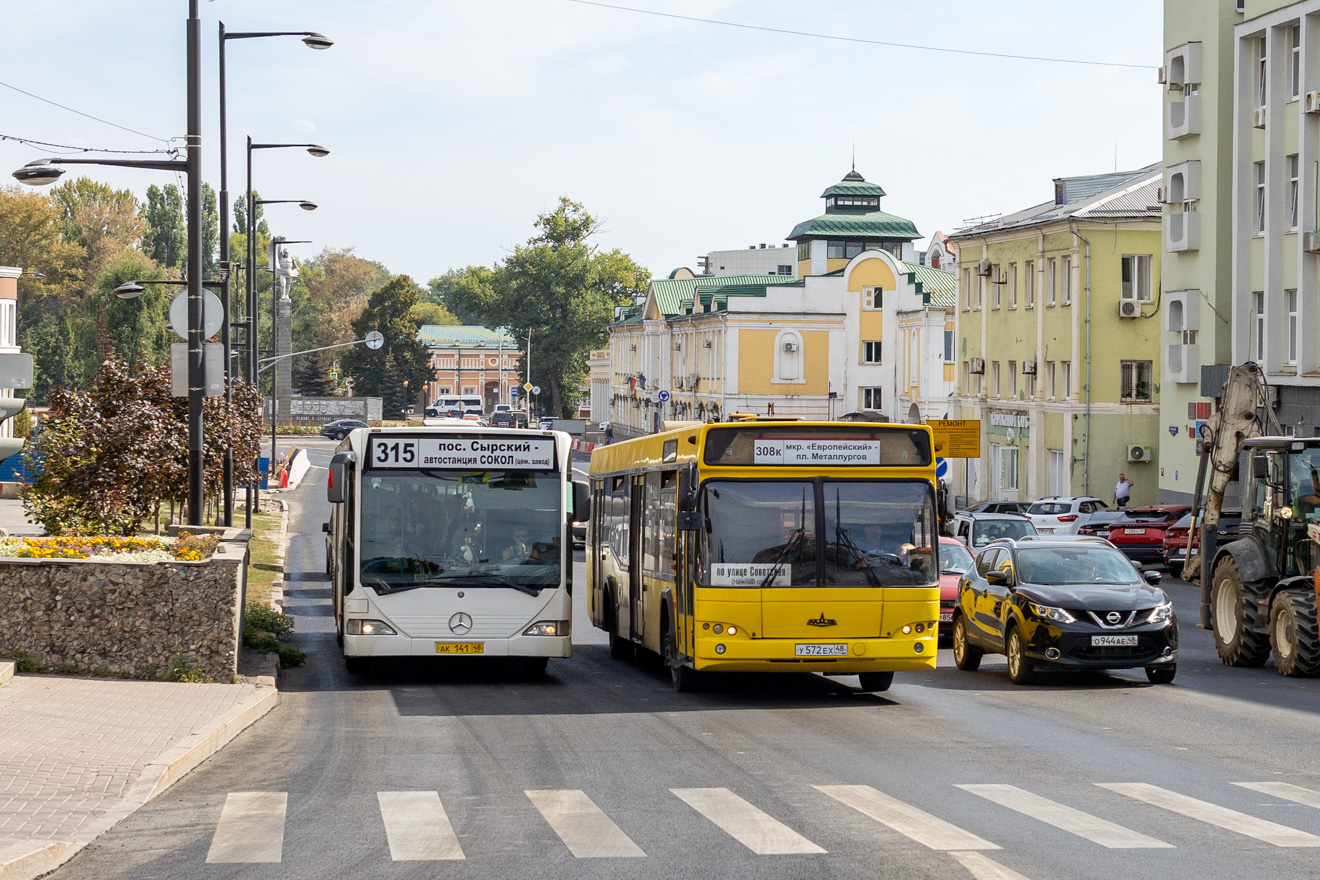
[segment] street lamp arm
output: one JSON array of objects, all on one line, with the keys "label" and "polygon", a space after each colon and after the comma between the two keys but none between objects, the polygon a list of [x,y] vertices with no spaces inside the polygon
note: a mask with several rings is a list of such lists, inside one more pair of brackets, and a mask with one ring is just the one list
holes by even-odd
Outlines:
[{"label": "street lamp arm", "polygon": [[278,361],[290,358],[294,356],[361,344],[366,344],[369,340],[365,339],[361,339],[343,343],[335,344],[311,349],[293,352],[286,354],[260,359],[259,364],[264,365],[259,368],[259,373]]},{"label": "street lamp arm", "polygon": [[224,38],[228,40],[285,36],[321,36],[319,33],[313,32],[235,32],[225,31]]},{"label": "street lamp arm", "polygon": [[60,164],[79,164],[124,167],[169,171],[186,171],[188,164],[185,159],[157,160],[104,159],[86,159],[53,157],[28,163],[29,166]]}]

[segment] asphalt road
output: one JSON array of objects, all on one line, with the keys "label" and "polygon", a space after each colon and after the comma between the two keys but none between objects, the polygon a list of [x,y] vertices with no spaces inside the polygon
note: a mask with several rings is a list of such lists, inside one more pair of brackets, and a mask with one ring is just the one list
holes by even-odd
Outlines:
[{"label": "asphalt road", "polygon": [[[579,588],[572,659],[553,661],[545,679],[527,680],[515,669],[477,663],[394,666],[357,680],[346,675],[334,641],[323,569],[324,471],[314,471],[292,498],[288,609],[298,617],[295,644],[309,655],[307,665],[283,674],[279,707],[170,791],[125,820],[53,876],[60,878],[292,877],[756,877],[1031,878],[1313,878],[1320,844],[1320,767],[1315,760],[1320,681],[1283,679],[1271,669],[1228,669],[1217,663],[1209,633],[1196,629],[1196,588],[1175,580],[1170,585],[1183,626],[1178,680],[1172,685],[1150,686],[1141,672],[1050,679],[1036,687],[1012,686],[1000,658],[987,658],[979,673],[958,672],[944,650],[933,673],[900,675],[886,695],[860,694],[855,679],[800,675],[726,678],[699,694],[676,694],[656,662],[612,662],[602,633],[590,628]],[[311,442],[312,463],[324,467],[332,444]],[[574,581],[584,583],[580,552]]]}]

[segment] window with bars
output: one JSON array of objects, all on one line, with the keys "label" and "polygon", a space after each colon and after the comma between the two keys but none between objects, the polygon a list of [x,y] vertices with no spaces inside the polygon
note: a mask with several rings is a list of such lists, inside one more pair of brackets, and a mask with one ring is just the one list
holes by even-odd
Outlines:
[{"label": "window with bars", "polygon": [[1149,402],[1153,400],[1153,363],[1149,361],[1121,361],[1120,368],[1120,388],[1121,398],[1126,401]]}]

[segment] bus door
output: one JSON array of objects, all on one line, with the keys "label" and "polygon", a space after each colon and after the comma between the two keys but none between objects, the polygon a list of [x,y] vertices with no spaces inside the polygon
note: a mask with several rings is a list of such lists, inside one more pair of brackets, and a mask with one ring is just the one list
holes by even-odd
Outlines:
[{"label": "bus door", "polygon": [[591,481],[591,508],[587,536],[587,559],[590,588],[589,597],[589,614],[593,625],[602,626],[607,618],[605,611],[604,580],[605,575],[603,563],[606,557],[608,542],[604,537],[606,496],[605,491],[606,480],[599,479]]},{"label": "bus door", "polygon": [[629,529],[628,533],[630,566],[629,571],[629,624],[630,638],[636,642],[642,642],[645,630],[644,619],[643,539],[645,534],[646,508],[645,475],[634,475],[631,480]]}]

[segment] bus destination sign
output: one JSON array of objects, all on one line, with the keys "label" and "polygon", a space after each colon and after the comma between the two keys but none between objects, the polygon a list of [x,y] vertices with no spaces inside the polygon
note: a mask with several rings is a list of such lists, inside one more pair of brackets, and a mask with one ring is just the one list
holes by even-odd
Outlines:
[{"label": "bus destination sign", "polygon": [[875,466],[880,464],[881,444],[879,440],[855,438],[784,438],[780,439],[756,439],[754,450],[754,463],[758,465],[774,465]]},{"label": "bus destination sign", "polygon": [[555,445],[553,439],[502,437],[412,437],[389,435],[372,436],[370,452],[370,466],[380,468],[469,469],[520,469],[553,470],[555,466]]}]

